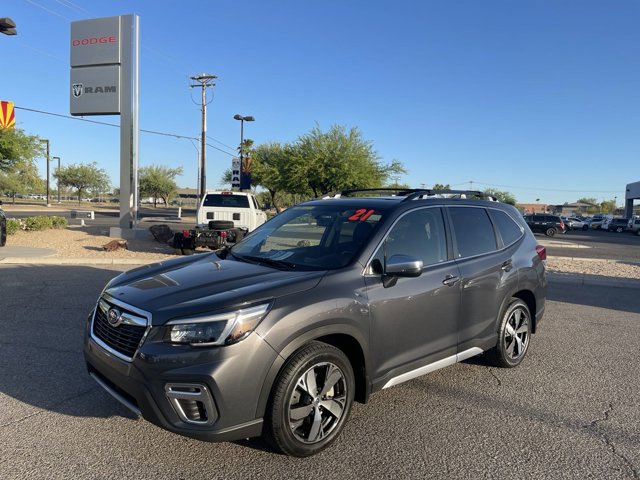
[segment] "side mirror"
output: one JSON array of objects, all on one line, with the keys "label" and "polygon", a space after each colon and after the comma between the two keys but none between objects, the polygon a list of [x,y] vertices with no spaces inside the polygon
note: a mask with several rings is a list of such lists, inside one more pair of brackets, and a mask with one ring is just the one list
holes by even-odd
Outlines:
[{"label": "side mirror", "polygon": [[421,275],[423,266],[422,260],[411,256],[403,255],[392,255],[387,261],[385,270],[385,274],[389,276],[412,277],[417,277]]}]

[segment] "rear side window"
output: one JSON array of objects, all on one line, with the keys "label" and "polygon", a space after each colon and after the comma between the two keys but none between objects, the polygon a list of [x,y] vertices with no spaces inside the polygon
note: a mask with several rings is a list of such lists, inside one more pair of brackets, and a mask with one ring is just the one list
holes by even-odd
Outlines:
[{"label": "rear side window", "polygon": [[499,232],[505,246],[512,244],[522,236],[522,230],[510,216],[504,212],[499,210],[490,210],[490,214]]},{"label": "rear side window", "polygon": [[450,216],[452,221],[456,241],[458,258],[465,258],[497,250],[496,239],[493,226],[485,209],[481,208],[463,207],[449,207]]},{"label": "rear side window", "polygon": [[238,208],[249,208],[249,203],[248,196],[244,195],[234,195],[212,194],[207,194],[205,198],[204,205],[206,207],[215,207]]}]

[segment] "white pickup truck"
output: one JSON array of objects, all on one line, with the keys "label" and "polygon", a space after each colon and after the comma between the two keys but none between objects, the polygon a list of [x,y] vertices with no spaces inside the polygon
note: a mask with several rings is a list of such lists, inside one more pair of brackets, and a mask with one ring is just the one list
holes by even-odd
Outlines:
[{"label": "white pickup truck", "polygon": [[231,191],[208,191],[200,203],[197,213],[197,226],[193,229],[174,234],[173,246],[176,250],[184,254],[190,254],[198,247],[207,247],[214,250],[223,248],[240,240],[249,232],[266,222],[267,216],[261,209],[256,198],[252,193]]}]

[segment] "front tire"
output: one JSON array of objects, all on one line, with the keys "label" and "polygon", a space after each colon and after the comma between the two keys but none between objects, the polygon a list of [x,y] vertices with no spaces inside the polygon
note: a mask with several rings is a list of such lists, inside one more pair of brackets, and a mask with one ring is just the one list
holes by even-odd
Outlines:
[{"label": "front tire", "polygon": [[528,349],[532,330],[532,321],[530,312],[526,303],[520,299],[513,298],[506,310],[501,321],[498,333],[498,343],[494,348],[487,352],[490,362],[497,366],[507,368],[512,368],[518,366],[524,358]]},{"label": "front tire", "polygon": [[623,228],[621,227],[617,227],[616,230],[617,233],[621,233],[623,232]]},{"label": "front tire", "polygon": [[266,416],[264,436],[268,443],[283,453],[298,457],[306,457],[317,453],[330,445],[340,433],[349,415],[355,392],[355,381],[352,367],[346,355],[340,350],[330,345],[319,342],[311,342],[292,355],[288,360],[274,383]]}]

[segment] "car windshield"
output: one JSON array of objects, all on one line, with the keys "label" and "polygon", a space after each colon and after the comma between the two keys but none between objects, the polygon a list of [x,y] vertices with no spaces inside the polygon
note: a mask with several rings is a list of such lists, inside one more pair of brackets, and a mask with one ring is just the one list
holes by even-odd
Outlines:
[{"label": "car windshield", "polygon": [[293,207],[278,215],[257,229],[231,248],[230,253],[232,257],[238,260],[258,263],[282,269],[311,270],[337,269],[345,266],[351,262],[372,236],[383,216],[383,211],[375,208],[348,207],[335,204],[327,205],[304,205]]}]

